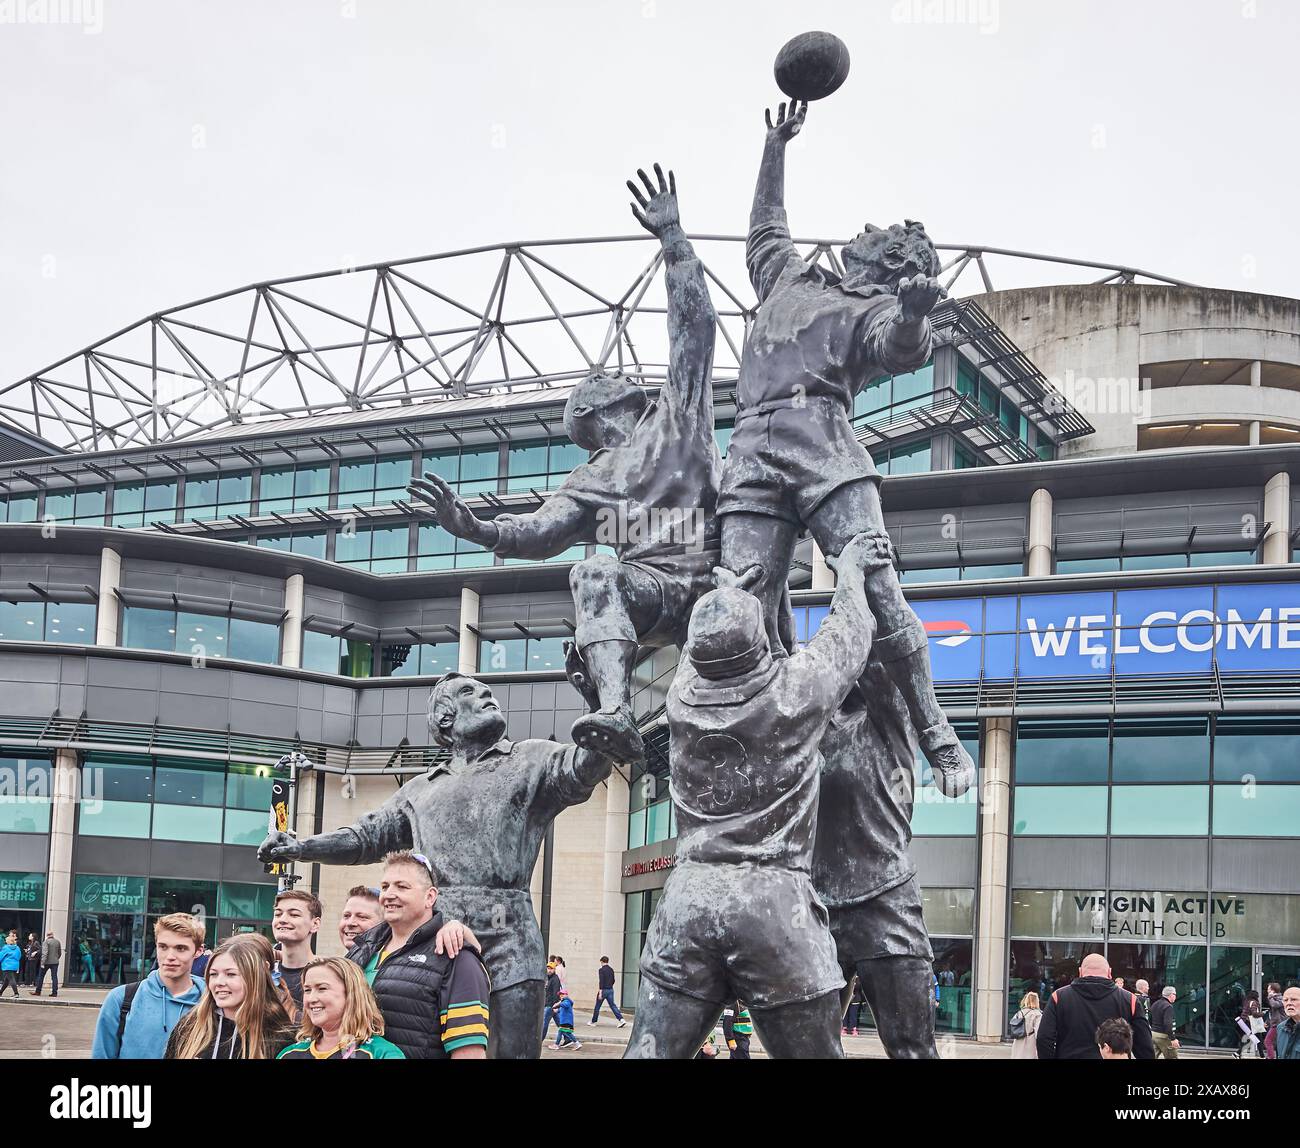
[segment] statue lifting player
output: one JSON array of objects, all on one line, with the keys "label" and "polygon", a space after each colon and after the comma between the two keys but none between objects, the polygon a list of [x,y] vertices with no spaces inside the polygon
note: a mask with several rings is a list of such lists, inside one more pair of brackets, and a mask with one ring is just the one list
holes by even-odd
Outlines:
[{"label": "statue lifting player", "polygon": [[593,453],[587,462],[576,467],[536,513],[480,519],[445,481],[431,472],[410,484],[411,495],[431,506],[439,523],[449,532],[489,548],[501,556],[544,559],[581,542],[612,544],[617,557],[601,553],[576,564],[569,577],[576,610],[575,643],[600,703],[596,711],[579,719],[571,729],[574,742],[627,763],[641,760],[644,748],[630,708],[630,686],[637,648],[678,644],[694,601],[713,588],[713,570],[720,558],[719,532],[714,516],[721,462],[713,434],[712,364],[717,322],[702,267],[680,224],[675,181],[655,165],[657,185],[641,170],[645,191],[629,180],[635,217],[661,242],[666,271],[669,353],[667,379],[656,402],[648,404],[645,392],[631,377],[596,372],[574,388],[565,405],[564,424],[570,440]]}]

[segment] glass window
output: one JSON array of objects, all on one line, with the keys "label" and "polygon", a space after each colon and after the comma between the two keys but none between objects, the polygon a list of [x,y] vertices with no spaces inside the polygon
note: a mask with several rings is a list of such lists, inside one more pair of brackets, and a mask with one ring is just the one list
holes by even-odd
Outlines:
[{"label": "glass window", "polygon": [[279,659],[279,627],[273,624],[244,619],[232,618],[230,622],[228,653],[230,657],[266,664],[276,664]]},{"label": "glass window", "polygon": [[1055,564],[1055,573],[1062,574],[1090,573],[1114,571],[1120,570],[1120,560],[1118,556],[1077,559],[1058,559]]},{"label": "glass window", "polygon": [[629,817],[629,827],[627,849],[637,848],[646,844],[646,814],[644,808],[632,812]]},{"label": "glass window", "polygon": [[218,516],[226,516],[236,514],[247,516],[251,511],[251,471],[232,474],[221,474],[218,484],[218,501],[217,512]]},{"label": "glass window", "polygon": [[44,604],[40,602],[10,602],[0,601],[0,640],[40,642],[44,637]]},{"label": "glass window", "polygon": [[231,763],[227,769],[225,805],[228,809],[259,810],[265,815],[269,809],[273,780],[273,770],[268,766]]},{"label": "glass window", "polygon": [[225,813],[224,842],[230,845],[258,846],[266,836],[268,831],[268,813],[264,811],[257,811],[238,809],[227,809]]},{"label": "glass window", "polygon": [[1014,791],[1014,834],[1019,835],[1056,836],[1104,836],[1107,830],[1107,786],[1036,786],[1016,785]]},{"label": "glass window", "polygon": [[45,641],[75,644],[93,644],[95,640],[96,618],[96,606],[91,603],[62,603],[48,602],[45,609]]},{"label": "glass window", "polygon": [[1080,964],[1084,956],[1091,953],[1102,953],[1104,949],[1102,940],[1092,941],[1032,940],[1012,941],[1010,948],[1008,1007],[1008,1019],[1019,1008],[1026,993],[1033,992],[1040,997],[1040,1008],[1055,990],[1068,984],[1077,977]]},{"label": "glass window", "polygon": [[11,523],[28,522],[36,522],[38,503],[38,496],[35,492],[28,494],[15,494],[11,493],[6,497],[0,498],[0,519]]},{"label": "glass window", "polygon": [[82,802],[79,807],[79,833],[89,836],[105,836],[147,839],[150,834],[150,819],[152,807],[149,803],[105,800],[97,803]]},{"label": "glass window", "polygon": [[372,558],[369,569],[376,573],[405,573],[408,568],[409,528],[403,525],[399,527],[380,527],[372,529]]},{"label": "glass window", "polygon": [[1118,836],[1159,836],[1206,835],[1209,825],[1209,787],[1188,785],[1116,785],[1112,792],[1111,832]]},{"label": "glass window", "polygon": [[185,805],[174,805],[158,803],[154,805],[153,828],[153,839],[219,843],[222,839],[222,810],[218,808],[208,808]]},{"label": "glass window", "polygon": [[117,483],[114,490],[112,526],[141,527],[145,522],[143,517],[145,482],[127,484]]},{"label": "glass window", "polygon": [[895,448],[889,452],[889,473],[894,475],[925,472],[931,470],[931,448],[929,439],[910,446]]},{"label": "glass window", "polygon": [[1274,837],[1300,837],[1300,785],[1258,785],[1246,784],[1215,784],[1214,789],[1214,835],[1219,836]]},{"label": "glass window", "polygon": [[75,494],[74,490],[47,491],[45,498],[44,517],[59,522],[72,523],[75,512],[74,506]]},{"label": "glass window", "polygon": [[480,645],[479,672],[517,672],[527,668],[526,655],[526,638],[496,640],[495,641],[483,640]]},{"label": "glass window", "polygon": [[0,832],[19,833],[48,833],[50,824],[50,802],[53,792],[52,764],[48,759],[0,757]]},{"label": "glass window", "polygon": [[527,650],[527,667],[530,671],[563,670],[565,663],[563,647],[564,638],[556,637],[529,639]]},{"label": "glass window", "polygon": [[499,470],[499,451],[495,445],[485,448],[462,451],[460,461],[460,479],[459,488],[462,495],[485,492],[495,492],[498,486],[497,477]]},{"label": "glass window", "polygon": [[359,500],[353,498],[347,498],[343,496],[358,493],[364,494],[373,491],[375,478],[375,463],[373,459],[364,460],[347,460],[340,463],[339,470],[339,481],[340,507]]},{"label": "glass window", "polygon": [[258,514],[266,514],[274,510],[283,512],[293,510],[294,470],[292,466],[273,468],[263,468],[260,476]]},{"label": "glass window", "polygon": [[219,915],[223,918],[234,918],[252,920],[271,920],[277,888],[276,884],[250,884],[222,882],[219,891]]},{"label": "glass window", "polygon": [[508,491],[525,491],[540,484],[534,480],[539,476],[544,477],[547,469],[547,443],[544,441],[510,446],[508,450]]},{"label": "glass window", "polygon": [[1193,1025],[1188,1035],[1195,1043],[1207,1040],[1210,1047],[1238,1049],[1242,1035],[1236,1024],[1253,979],[1253,950],[1247,947],[1210,946],[1208,984],[1194,983],[1188,994],[1189,1002],[1193,1007]]},{"label": "glass window", "polygon": [[1300,720],[1288,718],[1232,716],[1216,719],[1214,747],[1214,777],[1216,781],[1261,782],[1300,781]]},{"label": "glass window", "polygon": [[955,581],[960,579],[960,571],[956,568],[940,567],[942,568],[913,568],[902,571],[900,577],[900,583],[905,584],[916,584],[943,581]]},{"label": "glass window", "polygon": [[223,617],[181,611],[176,616],[175,651],[196,658],[225,655],[228,620]]},{"label": "glass window", "polygon": [[386,644],[381,649],[380,676],[391,676],[406,677],[420,675],[439,675],[458,669],[459,662],[458,643],[449,642],[436,644],[429,643],[404,645],[400,644]]},{"label": "glass window", "polygon": [[[960,797],[952,798],[944,796],[933,783],[933,774],[927,762],[919,754],[914,767],[913,804],[911,822],[912,831],[915,836],[973,836],[977,828],[977,785]],[[978,764],[978,742],[963,738],[962,743]]]},{"label": "glass window", "polygon": [[1141,570],[1179,568],[1185,568],[1188,564],[1188,557],[1186,553],[1174,554],[1126,555],[1121,557],[1121,568],[1125,570]]},{"label": "glass window", "polygon": [[671,801],[665,800],[649,806],[646,811],[647,822],[646,833],[646,844],[652,844],[669,839],[671,835],[670,828]]},{"label": "glass window", "polygon": [[1241,551],[1211,552],[1193,552],[1188,555],[1190,567],[1254,565],[1256,562],[1256,553],[1250,549]]},{"label": "glass window", "polygon": [[1024,570],[1023,563],[1004,564],[971,565],[962,567],[960,576],[962,580],[980,580],[1023,576]]},{"label": "glass window", "polygon": [[922,892],[922,906],[926,929],[932,936],[947,934],[961,936],[971,936],[973,931],[975,891],[969,888],[924,888]]},{"label": "glass window", "polygon": [[159,763],[156,768],[156,798],[159,803],[203,805],[221,807],[223,803],[225,786],[225,765],[220,763],[196,763],[185,765],[173,763],[165,765]]},{"label": "glass window", "polygon": [[937,1000],[935,1006],[935,1032],[967,1034],[971,1033],[973,985],[973,942],[968,939],[946,939],[934,938],[931,943],[934,954],[933,971],[937,984]]},{"label": "glass window", "polygon": [[1105,783],[1107,779],[1108,739],[1109,730],[1107,721],[1039,721],[1021,720],[1017,726],[1015,766],[1017,783],[1097,782]]},{"label": "glass window", "polygon": [[[83,786],[88,790],[92,783],[102,797],[118,801],[147,802],[153,800],[153,767],[149,761],[124,761],[108,757],[91,756],[86,758],[83,770]],[[85,774],[93,771],[94,783]]]},{"label": "glass window", "polygon": [[[894,415],[920,407],[929,407],[933,401],[933,364],[927,364],[915,372],[895,376],[893,380],[893,404],[890,414]],[[928,469],[928,462],[924,469]]]},{"label": "glass window", "polygon": [[1208,719],[1199,717],[1170,718],[1117,719],[1114,724],[1113,779],[1114,783],[1147,782],[1203,781],[1209,778],[1209,740]]},{"label": "glass window", "polygon": [[126,606],[123,610],[123,634],[122,645],[129,648],[173,652],[176,647],[176,614],[172,611]]},{"label": "glass window", "polygon": [[1012,893],[1010,923],[1012,937],[1077,938],[1101,937],[1105,935],[1108,916],[1107,899],[1104,889],[1014,889]]},{"label": "glass window", "polygon": [[294,483],[294,510],[299,511],[316,507],[325,508],[329,503],[330,465],[316,465],[296,468]]},{"label": "glass window", "polygon": [[182,912],[209,917],[216,917],[218,895],[218,882],[212,881],[171,878],[151,878],[148,887],[148,911],[151,916]]},{"label": "glass window", "polygon": [[338,673],[340,664],[340,639],[336,636],[309,630],[303,632],[302,659],[302,668],[325,673]]}]

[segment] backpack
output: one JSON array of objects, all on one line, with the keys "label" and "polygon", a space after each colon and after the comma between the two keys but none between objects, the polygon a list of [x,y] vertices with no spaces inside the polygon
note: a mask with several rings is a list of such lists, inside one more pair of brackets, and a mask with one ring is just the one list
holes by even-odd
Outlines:
[{"label": "backpack", "polygon": [[119,1052],[121,1047],[127,1022],[133,1001],[143,982],[139,980],[127,984],[120,1007],[117,1036]]},{"label": "backpack", "polygon": [[1011,1020],[1009,1026],[1009,1033],[1012,1039],[1023,1039],[1026,1035],[1026,1028],[1023,1010],[1020,1010]]}]

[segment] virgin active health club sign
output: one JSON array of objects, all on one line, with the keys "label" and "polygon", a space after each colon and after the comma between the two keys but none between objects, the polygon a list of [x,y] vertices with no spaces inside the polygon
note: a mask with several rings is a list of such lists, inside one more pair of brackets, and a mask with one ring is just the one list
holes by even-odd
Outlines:
[{"label": "virgin active health club sign", "polygon": [[[1035,678],[1202,673],[1217,667],[1220,673],[1300,671],[1300,583],[1246,584],[918,600],[910,602],[928,633],[934,678],[940,680]],[[810,630],[819,624],[826,610],[814,608],[809,615]]]}]

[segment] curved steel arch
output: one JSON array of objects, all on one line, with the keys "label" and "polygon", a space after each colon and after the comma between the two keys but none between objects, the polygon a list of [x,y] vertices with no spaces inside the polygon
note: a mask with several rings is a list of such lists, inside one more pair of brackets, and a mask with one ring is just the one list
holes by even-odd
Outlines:
[{"label": "curved steel arch", "polygon": [[[182,440],[225,426],[298,416],[397,407],[474,394],[540,388],[582,377],[594,368],[615,366],[651,381],[662,380],[666,362],[660,252],[646,235],[501,243],[256,283],[157,312],[23,379],[0,388],[0,419],[66,449],[88,451]],[[742,264],[744,236],[694,235],[694,240],[714,289],[720,336],[715,371],[720,381],[736,373],[753,302]],[[1097,283],[1191,284],[1132,267],[983,246],[938,244],[947,257],[940,274],[950,293],[979,279],[977,294],[994,290],[987,257],[1103,271]],[[808,260],[839,270],[838,240],[796,239]]]}]

